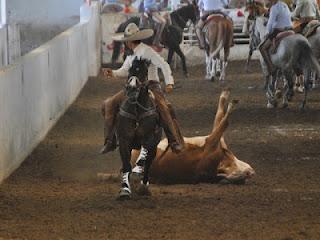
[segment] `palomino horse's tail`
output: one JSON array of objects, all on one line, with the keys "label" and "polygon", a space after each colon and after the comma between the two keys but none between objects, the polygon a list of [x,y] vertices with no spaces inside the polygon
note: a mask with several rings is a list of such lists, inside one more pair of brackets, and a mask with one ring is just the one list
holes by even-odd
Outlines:
[{"label": "palomino horse's tail", "polygon": [[213,53],[210,54],[211,59],[212,58],[215,58],[219,52],[220,52],[224,45],[224,43],[223,39],[221,39],[219,45],[218,46]]}]

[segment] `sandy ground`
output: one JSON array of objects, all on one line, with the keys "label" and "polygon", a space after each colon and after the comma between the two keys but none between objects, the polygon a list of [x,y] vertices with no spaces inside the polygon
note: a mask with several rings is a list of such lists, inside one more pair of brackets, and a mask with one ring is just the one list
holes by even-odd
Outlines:
[{"label": "sandy ground", "polygon": [[[256,176],[244,185],[203,184],[193,185],[151,185],[153,195],[148,198],[138,198],[125,202],[115,201],[120,186],[116,180],[103,181],[96,177],[98,173],[118,173],[120,166],[118,151],[103,156],[97,153],[103,141],[103,123],[100,114],[100,104],[102,100],[120,90],[124,81],[116,80],[105,81],[102,77],[90,79],[77,100],[43,141],[15,173],[0,186],[0,240],[19,239],[187,239],[237,240],[242,239],[277,239],[282,240],[305,239],[320,239],[320,155],[320,89],[314,90],[310,95],[307,109],[303,113],[298,110],[298,95],[287,109],[266,109],[266,104],[259,67],[256,62],[253,68],[253,73],[244,74],[244,62],[232,62],[228,67],[227,81],[225,85],[232,87],[232,97],[240,99],[240,103],[230,118],[230,124],[226,134],[226,140],[230,148],[238,158],[247,162],[256,170]],[[222,85],[203,80],[204,66],[190,68],[191,77],[185,80],[179,72],[174,75],[180,86],[169,98],[175,106],[185,136],[203,135],[208,133],[211,129],[218,98]]]}]

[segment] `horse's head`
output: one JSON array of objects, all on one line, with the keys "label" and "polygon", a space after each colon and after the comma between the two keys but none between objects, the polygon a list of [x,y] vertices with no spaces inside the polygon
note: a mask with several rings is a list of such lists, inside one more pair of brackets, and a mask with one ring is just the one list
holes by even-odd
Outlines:
[{"label": "horse's head", "polygon": [[189,5],[191,5],[193,9],[193,13],[191,18],[189,19],[191,20],[193,24],[197,24],[196,23],[200,17],[200,11],[198,5],[197,0],[192,0],[192,3]]},{"label": "horse's head", "polygon": [[195,0],[193,0],[192,3],[189,4],[173,12],[173,13],[177,14],[183,19],[185,23],[184,24],[189,20],[191,20],[193,24],[197,24],[196,23],[200,15],[200,13],[199,9]]},{"label": "horse's head", "polygon": [[148,68],[150,64],[150,61],[148,60],[136,57],[135,58],[132,62],[132,64],[129,70],[129,73],[127,83],[127,88],[134,89],[139,89],[143,86],[144,86],[147,81],[148,73]]},{"label": "horse's head", "polygon": [[263,15],[267,13],[268,11],[268,10],[265,6],[264,2],[259,0],[260,1],[254,0],[248,0],[246,4],[246,9],[248,12],[249,13],[248,18],[251,20],[255,19],[255,18]]}]

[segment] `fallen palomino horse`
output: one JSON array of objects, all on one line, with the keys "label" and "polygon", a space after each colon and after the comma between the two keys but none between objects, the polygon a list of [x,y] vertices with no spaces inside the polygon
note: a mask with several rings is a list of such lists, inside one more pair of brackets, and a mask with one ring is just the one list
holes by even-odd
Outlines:
[{"label": "fallen palomino horse", "polygon": [[[207,136],[184,138],[185,142],[185,148],[181,153],[177,154],[173,153],[168,147],[167,139],[162,140],[158,145],[156,157],[153,162],[150,169],[150,181],[156,183],[164,183],[168,184],[181,183],[218,182],[222,180],[232,183],[244,183],[246,179],[252,177],[255,173],[252,167],[248,164],[238,159],[228,148],[225,142],[223,135],[228,125],[228,119],[236,101],[227,102],[230,94],[229,90],[224,90],[220,96],[212,132]],[[145,155],[134,149],[132,155],[132,163],[141,164]],[[227,111],[223,110],[227,104]]]}]

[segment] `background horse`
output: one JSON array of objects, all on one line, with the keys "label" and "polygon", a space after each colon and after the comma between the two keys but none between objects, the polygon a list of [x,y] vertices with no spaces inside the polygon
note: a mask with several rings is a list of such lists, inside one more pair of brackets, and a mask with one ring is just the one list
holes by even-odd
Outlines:
[{"label": "background horse", "polygon": [[[319,63],[320,57],[320,27],[318,27],[315,32],[315,33],[308,37],[308,40],[310,44],[313,54],[314,54],[318,61]],[[313,72],[314,73],[308,73],[308,77],[311,77],[310,74],[314,75],[312,76],[313,82],[313,86],[317,85],[316,84],[317,79],[319,79],[320,77],[320,75]]]},{"label": "background horse", "polygon": [[[299,34],[295,34],[286,37],[280,42],[276,52],[271,54],[271,59],[273,64],[284,76],[286,81],[285,92],[283,96],[283,107],[288,107],[288,101],[293,95],[293,80],[295,75],[299,76],[306,70],[315,70],[320,74],[320,67],[317,60],[313,54],[310,45],[305,37]],[[278,76],[269,76],[268,72],[266,72],[267,86],[267,96],[268,100],[267,107],[271,108],[276,106],[277,102],[275,96],[275,84]],[[266,35],[266,29],[265,22],[268,20],[264,17],[261,16],[256,18],[256,23],[252,33],[261,39],[265,39]],[[305,107],[307,94],[308,84],[305,80],[305,92],[303,101],[301,103],[301,108]],[[265,65],[264,61],[260,64]]]},{"label": "background horse", "polygon": [[145,162],[143,179],[140,187],[144,193],[148,193],[149,169],[153,160],[156,156],[157,146],[161,139],[162,130],[159,123],[159,116],[154,102],[150,95],[148,88],[147,76],[148,72],[149,61],[136,58],[133,62],[131,67],[129,70],[129,74],[125,92],[127,97],[125,101],[121,105],[119,114],[117,118],[116,130],[119,142],[119,149],[122,162],[122,168],[123,176],[121,189],[119,195],[119,199],[128,199],[131,195],[131,189],[129,179],[132,168],[130,162],[132,149],[140,149],[142,144],[147,151],[148,155]]},{"label": "background horse", "polygon": [[[188,75],[186,64],[185,56],[180,47],[182,40],[182,36],[183,30],[186,26],[187,23],[190,19],[195,25],[198,14],[199,16],[199,11],[197,7],[195,1],[193,3],[183,7],[171,13],[170,16],[172,23],[172,25],[167,24],[163,32],[161,37],[161,41],[164,45],[164,46],[168,48],[168,54],[167,63],[171,64],[174,52],[178,54],[181,60],[183,71],[186,76]],[[129,23],[135,23],[138,27],[140,22],[140,17],[132,17],[125,22],[119,25],[115,33],[123,32]],[[120,51],[122,44],[121,42],[114,42],[114,47],[112,55],[112,64],[114,64],[120,55]],[[150,45],[153,39],[149,38],[149,39],[143,41]],[[124,59],[129,52],[127,48],[125,51]]]},{"label": "background horse", "polygon": [[[230,47],[233,46],[233,26],[232,21],[221,15],[215,15],[212,17],[209,16],[210,20],[206,20],[208,21],[204,27],[206,44],[206,71],[207,69],[206,79],[211,79],[209,80],[214,81],[216,77],[220,77],[219,80],[224,82],[225,78],[225,73],[227,64],[227,60],[230,52]],[[224,48],[224,58],[222,64],[220,58],[220,51]]]}]

